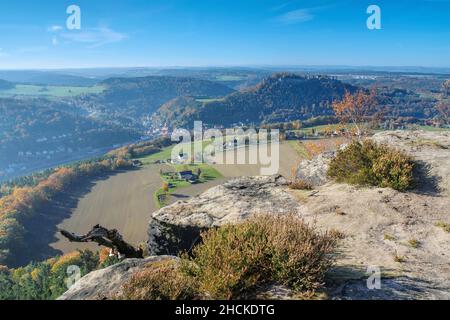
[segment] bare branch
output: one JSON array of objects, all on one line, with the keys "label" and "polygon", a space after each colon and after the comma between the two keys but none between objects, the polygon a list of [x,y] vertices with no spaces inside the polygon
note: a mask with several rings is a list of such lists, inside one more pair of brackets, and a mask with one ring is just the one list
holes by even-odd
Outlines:
[{"label": "bare branch", "polygon": [[113,250],[126,258],[143,258],[143,253],[142,249],[136,249],[131,245],[124,241],[123,238],[117,230],[109,230],[99,225],[97,225],[90,231],[85,235],[78,235],[69,232],[65,230],[61,230],[60,233],[71,242],[77,242],[81,243],[94,242],[99,244],[99,246],[104,246],[113,249]]}]

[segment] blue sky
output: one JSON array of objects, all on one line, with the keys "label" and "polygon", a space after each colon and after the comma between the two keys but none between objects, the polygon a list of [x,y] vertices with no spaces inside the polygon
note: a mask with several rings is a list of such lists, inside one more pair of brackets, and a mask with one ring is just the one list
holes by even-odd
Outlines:
[{"label": "blue sky", "polygon": [[[4,69],[142,66],[203,66],[318,65],[392,66],[417,66],[450,67],[450,0],[315,0],[122,0],[45,0],[33,0],[0,1],[0,68]],[[81,31],[66,30],[66,8],[74,3],[81,8]],[[367,7],[372,4],[379,5],[382,11],[382,30],[370,30],[366,27]]]}]

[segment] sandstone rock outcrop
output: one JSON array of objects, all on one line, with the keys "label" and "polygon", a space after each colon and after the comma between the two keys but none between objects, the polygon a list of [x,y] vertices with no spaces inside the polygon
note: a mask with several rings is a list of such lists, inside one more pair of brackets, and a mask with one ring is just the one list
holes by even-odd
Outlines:
[{"label": "sandstone rock outcrop", "polygon": [[[279,176],[269,177],[245,177],[236,179],[209,190],[201,195],[186,201],[181,201],[155,212],[149,224],[149,247],[152,253],[176,255],[180,250],[188,250],[198,241],[201,230],[241,221],[258,214],[275,214],[296,213],[307,222],[323,230],[337,229],[346,236],[341,242],[336,266],[330,274],[326,284],[328,296],[332,299],[450,299],[450,233],[442,226],[450,226],[450,197],[449,193],[450,169],[450,133],[416,132],[385,132],[374,135],[373,140],[404,150],[429,169],[428,176],[421,181],[422,188],[404,193],[385,188],[357,187],[318,180],[314,191],[290,190],[285,179]],[[128,260],[107,269],[95,272],[83,278],[61,298],[65,299],[95,299],[105,297],[117,291],[121,283],[147,263],[165,257],[156,257],[145,260]],[[292,293],[286,288],[276,286],[270,289],[264,289],[262,296],[285,299],[292,298]],[[326,155],[308,163],[312,177],[323,177]],[[374,274],[369,270],[380,270],[381,289],[372,289],[366,285],[369,276]],[[438,189],[431,188],[437,181]]]},{"label": "sandstone rock outcrop", "polygon": [[328,180],[327,173],[329,166],[330,161],[335,157],[336,152],[328,152],[319,155],[312,160],[306,160],[302,161],[297,170],[296,178],[300,180],[304,181],[308,183],[312,186],[320,186],[326,184]]},{"label": "sandstone rock outcrop", "polygon": [[286,191],[288,182],[281,176],[272,176],[270,177],[242,177],[213,188],[198,196],[186,201],[180,201],[164,208],[154,213],[150,222],[148,234],[149,235],[148,246],[151,254],[167,254],[174,255],[183,250],[189,250],[199,239],[201,231],[210,228],[232,223],[236,223],[256,214],[282,214],[299,212],[298,202]]}]

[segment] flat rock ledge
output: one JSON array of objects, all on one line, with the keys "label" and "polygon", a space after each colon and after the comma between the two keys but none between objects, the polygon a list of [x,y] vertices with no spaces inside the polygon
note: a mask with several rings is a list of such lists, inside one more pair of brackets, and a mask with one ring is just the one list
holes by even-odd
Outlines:
[{"label": "flat rock ledge", "polygon": [[149,250],[152,255],[166,254],[171,255],[176,255],[181,251],[189,250],[198,242],[201,232],[210,228],[218,227],[223,225],[237,223],[257,214],[284,214],[300,212],[300,205],[287,191],[288,181],[281,175],[266,177],[242,177],[213,188],[198,196],[186,201],[180,201],[164,208],[154,213],[149,224],[148,234],[149,238],[148,243]]}]

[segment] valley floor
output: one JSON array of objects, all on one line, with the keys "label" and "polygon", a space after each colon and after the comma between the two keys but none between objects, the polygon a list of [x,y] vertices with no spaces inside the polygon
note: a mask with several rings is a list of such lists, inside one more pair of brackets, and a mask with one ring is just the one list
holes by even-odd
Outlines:
[{"label": "valley floor", "polygon": [[[170,166],[163,164],[152,164],[144,161],[144,167],[138,170],[125,172],[112,176],[105,180],[96,182],[89,193],[80,198],[71,215],[58,225],[58,229],[64,229],[74,233],[83,234],[90,230],[93,226],[99,224],[105,227],[118,230],[124,236],[125,240],[135,245],[145,242],[148,238],[147,231],[148,226],[146,222],[150,220],[151,214],[159,209],[154,198],[154,193],[161,188],[162,181],[160,175],[160,169],[170,170]],[[170,197],[168,204],[181,200],[186,200],[197,195],[234,177],[259,175],[261,165],[224,165],[213,165],[224,177],[215,180],[178,189]],[[279,173],[287,177],[291,176],[292,168],[296,167],[301,159],[301,155],[289,143],[281,143],[280,148],[280,168]],[[63,253],[67,253],[86,248],[97,250],[98,246],[94,244],[71,243],[60,235],[55,233],[56,241],[49,246]],[[249,152],[245,149],[239,149],[238,153]]]}]

